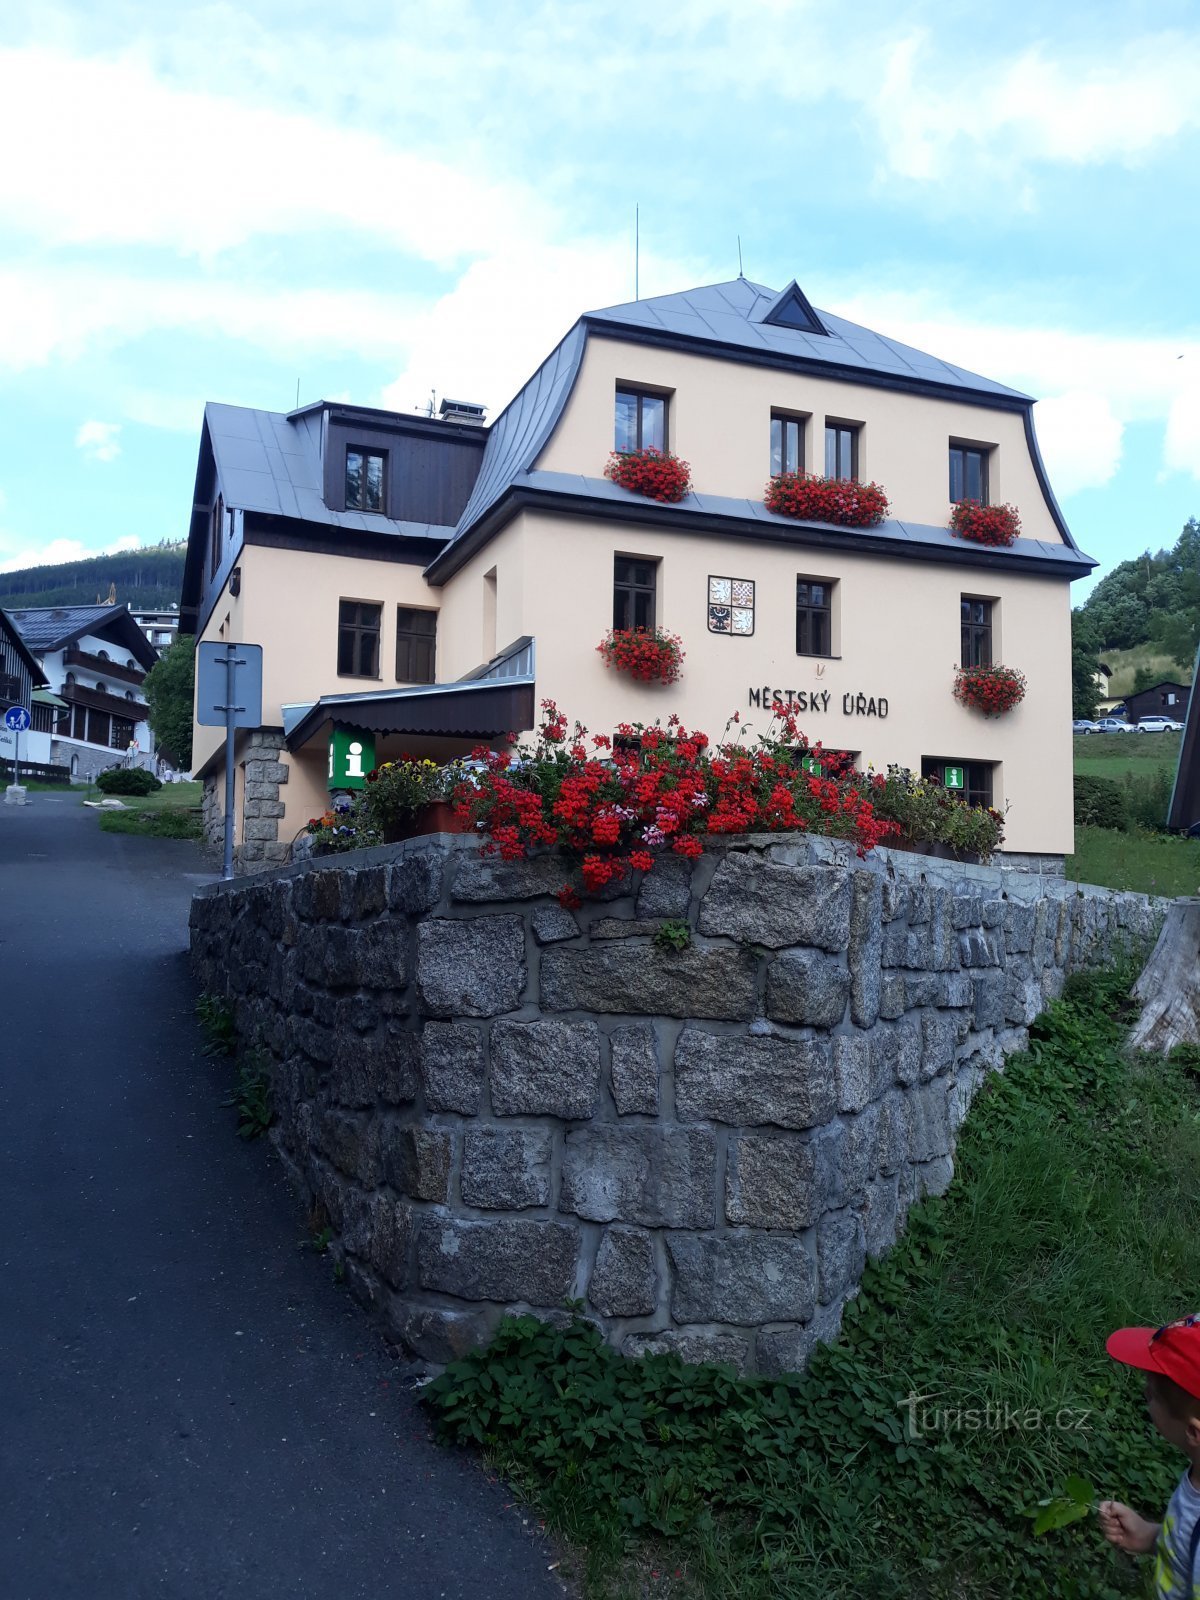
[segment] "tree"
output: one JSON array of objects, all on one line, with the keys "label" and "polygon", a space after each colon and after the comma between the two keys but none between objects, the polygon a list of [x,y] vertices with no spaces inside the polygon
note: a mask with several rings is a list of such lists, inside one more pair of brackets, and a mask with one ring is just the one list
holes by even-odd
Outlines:
[{"label": "tree", "polygon": [[163,653],[147,675],[144,687],[150,710],[150,721],[159,749],[165,752],[180,770],[187,771],[191,767],[195,660],[195,638],[190,635],[180,635]]},{"label": "tree", "polygon": [[1133,693],[1137,694],[1147,689],[1151,688],[1161,680],[1161,674],[1148,665],[1143,663],[1136,668],[1133,685]]},{"label": "tree", "polygon": [[1071,661],[1072,683],[1072,714],[1074,718],[1092,720],[1095,716],[1101,692],[1095,678],[1099,646],[1094,623],[1085,611],[1072,611],[1072,650]]}]

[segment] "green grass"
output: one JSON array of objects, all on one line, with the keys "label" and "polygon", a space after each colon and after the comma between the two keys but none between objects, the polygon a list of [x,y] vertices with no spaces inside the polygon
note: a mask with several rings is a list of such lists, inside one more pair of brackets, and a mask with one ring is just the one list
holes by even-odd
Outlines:
[{"label": "green grass", "polygon": [[[1092,1518],[1036,1539],[1028,1513],[1078,1473],[1099,1497],[1116,1496],[1157,1517],[1183,1463],[1147,1426],[1138,1375],[1117,1367],[1103,1353],[1106,1333],[1125,1323],[1154,1324],[1193,1309],[1200,1266],[1191,1174],[1200,1167],[1200,1067],[1196,1054],[1169,1062],[1125,1054],[1127,975],[1077,979],[1032,1031],[1031,1047],[988,1080],[961,1134],[950,1192],[913,1210],[904,1240],[868,1270],[836,1343],[818,1349],[803,1379],[738,1380],[729,1368],[685,1368],[673,1356],[628,1362],[579,1322],[562,1332],[528,1318],[504,1324],[492,1348],[456,1364],[424,1392],[445,1438],[481,1445],[559,1534],[575,1545],[588,1600],[775,1600],[1013,1600],[1104,1600],[1149,1593],[1150,1572],[1105,1545]],[[906,1397],[924,1395],[917,1437],[906,1426]]]},{"label": "green grass", "polygon": [[199,811],[204,786],[199,781],[165,785],[155,793],[144,796],[117,796],[126,809],[99,813],[101,831],[149,837],[198,839],[202,836]]},{"label": "green grass", "polygon": [[1190,840],[1178,835],[1158,834],[1139,829],[1128,832],[1096,827],[1076,827],[1076,853],[1066,858],[1065,875],[1078,882],[1172,897],[1200,894],[1200,840]]},{"label": "green grass", "polygon": [[1113,671],[1108,683],[1108,694],[1113,697],[1126,695],[1133,692],[1136,673],[1139,666],[1148,666],[1154,675],[1153,681],[1190,681],[1191,663],[1183,667],[1153,643],[1147,643],[1125,650],[1102,650],[1098,658]]},{"label": "green grass", "polygon": [[1173,777],[1177,766],[1182,735],[1177,733],[1166,733],[1076,735],[1073,739],[1074,772],[1078,774],[1118,778],[1126,774],[1165,770]]}]

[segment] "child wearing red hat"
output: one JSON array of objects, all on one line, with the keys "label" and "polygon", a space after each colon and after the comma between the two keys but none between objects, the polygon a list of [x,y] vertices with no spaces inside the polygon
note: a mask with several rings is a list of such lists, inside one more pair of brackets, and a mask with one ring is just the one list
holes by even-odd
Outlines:
[{"label": "child wearing red hat", "polygon": [[1124,1328],[1113,1333],[1105,1345],[1110,1356],[1147,1374],[1145,1392],[1148,1414],[1158,1432],[1186,1455],[1190,1464],[1174,1492],[1161,1525],[1146,1520],[1120,1502],[1102,1501],[1098,1512],[1104,1537],[1119,1548],[1139,1554],[1156,1550],[1155,1600],[1200,1600],[1200,1315],[1193,1315],[1159,1328]]}]

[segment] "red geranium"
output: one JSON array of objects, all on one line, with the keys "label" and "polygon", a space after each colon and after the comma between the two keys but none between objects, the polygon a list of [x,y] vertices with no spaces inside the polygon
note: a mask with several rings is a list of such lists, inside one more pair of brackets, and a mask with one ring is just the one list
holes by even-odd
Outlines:
[{"label": "red geranium", "polygon": [[971,500],[956,502],[951,512],[950,525],[952,533],[958,537],[993,547],[1011,546],[1020,535],[1020,518],[1016,508],[1009,504],[987,505]]},{"label": "red geranium", "polygon": [[852,479],[831,479],[800,473],[782,473],[768,482],[764,497],[767,509],[775,513],[805,521],[818,521],[840,525],[864,527],[876,525],[886,516],[889,506],[887,495],[881,486],[873,482],[864,484]]},{"label": "red geranium", "polygon": [[954,696],[963,705],[981,712],[986,716],[996,716],[1010,711],[1023,700],[1026,690],[1026,680],[1022,672],[1017,669],[998,664],[994,665],[959,669],[956,674]]},{"label": "red geranium", "polygon": [[596,648],[608,665],[626,673],[638,681],[671,684],[680,677],[685,654],[680,637],[661,628],[647,629],[612,629]]},{"label": "red geranium", "polygon": [[669,453],[648,447],[630,452],[612,452],[603,475],[620,486],[640,495],[663,502],[678,503],[690,490],[690,468],[687,462]]}]

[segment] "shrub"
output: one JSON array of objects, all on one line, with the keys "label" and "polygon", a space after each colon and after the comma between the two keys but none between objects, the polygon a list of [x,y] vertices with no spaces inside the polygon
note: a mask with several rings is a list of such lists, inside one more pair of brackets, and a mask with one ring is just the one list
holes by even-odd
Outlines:
[{"label": "shrub", "polygon": [[354,808],[356,815],[366,826],[382,831],[408,821],[429,804],[447,798],[454,779],[453,769],[441,766],[432,760],[403,757],[398,761],[385,762],[367,774],[365,788],[356,794]]},{"label": "shrub", "polygon": [[995,547],[1011,546],[1020,535],[1020,518],[1016,508],[1009,504],[987,505],[968,500],[955,503],[950,518],[950,527],[953,534],[969,541]]},{"label": "shrub", "polygon": [[1166,767],[1150,772],[1129,772],[1124,775],[1123,784],[1130,818],[1136,825],[1151,830],[1160,831],[1165,829],[1175,775]]},{"label": "shrub", "polygon": [[103,793],[111,795],[145,796],[162,789],[162,781],[143,768],[128,768],[117,766],[98,774],[96,785]]},{"label": "shrub", "polygon": [[888,497],[880,485],[873,482],[864,484],[854,480],[832,479],[801,473],[783,473],[771,479],[763,495],[768,511],[801,520],[826,522],[841,525],[864,527],[876,525],[884,519],[889,509]]},{"label": "shrub", "polygon": [[1120,784],[1115,780],[1099,776],[1076,775],[1074,779],[1074,821],[1077,826],[1094,826],[1122,830],[1129,829],[1130,819],[1127,798]]},{"label": "shrub", "polygon": [[690,490],[690,468],[687,462],[671,454],[648,447],[637,451],[611,453],[603,475],[618,485],[642,496],[663,502],[678,503]]},{"label": "shrub", "polygon": [[947,845],[961,853],[988,859],[1004,840],[1004,814],[993,808],[972,807],[935,780],[917,777],[906,768],[890,765],[885,776],[871,794],[876,816],[893,823],[899,836],[910,843],[923,844],[938,843]]}]

